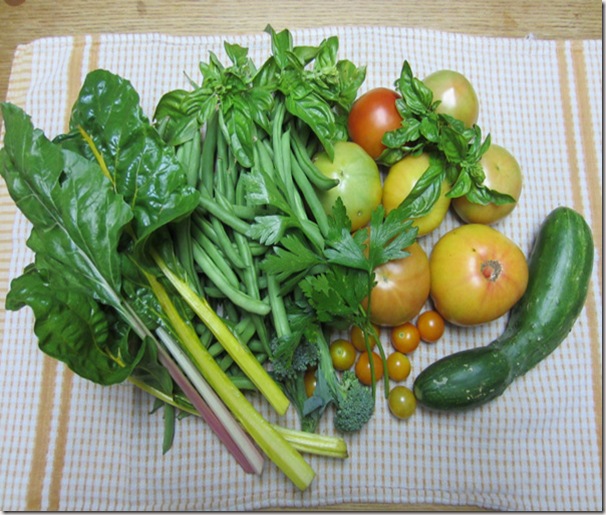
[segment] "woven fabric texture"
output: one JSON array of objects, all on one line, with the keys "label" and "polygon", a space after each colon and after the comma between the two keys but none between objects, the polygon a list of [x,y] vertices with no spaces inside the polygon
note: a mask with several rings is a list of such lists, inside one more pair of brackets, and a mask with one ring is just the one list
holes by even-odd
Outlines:
[{"label": "woven fabric texture", "polygon": [[[479,124],[494,142],[508,148],[521,164],[525,182],[520,204],[509,217],[496,226],[528,253],[541,222],[555,206],[569,205],[583,214],[593,229],[596,245],[594,274],[585,308],[566,341],[534,370],[516,381],[500,399],[465,414],[435,414],[421,409],[405,423],[390,416],[385,402],[378,401],[376,416],[362,433],[347,437],[350,457],[346,460],[308,457],[317,474],[310,488],[301,493],[268,461],[262,476],[245,475],[202,421],[192,416],[178,422],[173,450],[162,456],[162,411],[149,415],[154,400],[129,384],[103,388],[81,379],[37,349],[31,311],[7,312],[3,306],[10,283],[33,258],[25,243],[30,228],[0,182],[0,507],[4,510],[246,510],[279,507],[307,508],[343,502],[472,505],[501,510],[601,510],[602,380],[602,41],[546,41],[479,37],[386,27],[328,27],[293,31],[295,45],[317,45],[325,36],[339,36],[339,56],[367,66],[367,78],[362,89],[393,85],[406,58],[419,78],[444,67],[462,72],[473,82],[481,102]],[[77,35],[44,39],[17,47],[9,85],[8,100],[23,107],[50,138],[65,131],[71,106],[88,71],[104,67],[130,80],[141,96],[142,107],[150,117],[162,93],[176,87],[189,88],[187,76],[199,80],[198,62],[207,60],[211,50],[225,63],[224,37],[174,37],[158,34],[124,35]],[[416,374],[439,357],[464,348],[486,344],[499,335],[505,324],[504,318],[474,329],[450,328],[439,344],[422,346],[411,357],[413,371],[406,383],[410,387]],[[229,41],[249,48],[250,56],[259,64],[270,54],[269,36],[260,33],[228,37]],[[428,253],[441,234],[460,223],[450,213],[439,230],[419,240]],[[298,419],[292,411],[280,419],[260,402],[257,407],[271,421],[294,427]],[[331,414],[321,423],[320,432],[332,433]]]}]

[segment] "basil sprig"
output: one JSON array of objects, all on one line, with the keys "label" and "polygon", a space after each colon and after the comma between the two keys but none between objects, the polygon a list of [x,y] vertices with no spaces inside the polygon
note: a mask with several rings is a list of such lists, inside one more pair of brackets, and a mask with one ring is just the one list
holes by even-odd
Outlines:
[{"label": "basil sprig", "polygon": [[484,185],[485,175],[479,161],[492,142],[489,134],[483,141],[481,129],[478,125],[467,127],[459,120],[446,114],[435,112],[440,101],[434,101],[432,92],[421,80],[414,76],[408,61],[404,61],[400,76],[395,85],[397,91],[401,96],[396,102],[396,106],[403,120],[400,127],[385,134],[383,141],[386,148],[379,158],[380,163],[391,166],[408,155],[417,155],[424,152],[430,154],[431,162],[429,167],[419,180],[406,200],[406,204],[416,203],[415,217],[423,216],[428,213],[439,197],[442,182],[446,178],[451,186],[447,196],[451,198],[465,197],[472,202],[484,205],[491,203],[498,205],[516,201],[510,196],[491,189]]}]

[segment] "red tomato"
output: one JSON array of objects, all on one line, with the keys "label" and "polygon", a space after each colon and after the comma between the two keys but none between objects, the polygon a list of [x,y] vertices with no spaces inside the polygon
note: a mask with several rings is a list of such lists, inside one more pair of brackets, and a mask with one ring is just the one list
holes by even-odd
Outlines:
[{"label": "red tomato", "polygon": [[[362,352],[355,366],[355,373],[359,380],[365,385],[370,386],[372,382],[370,359],[368,352]],[[374,363],[375,381],[381,380],[384,372],[383,363],[379,355],[374,352],[370,352]]]},{"label": "red tomato", "polygon": [[448,321],[454,324],[465,326],[476,325],[494,320],[505,314],[521,297],[526,289],[528,281],[528,265],[522,250],[510,239],[492,227],[481,224],[468,224],[456,228],[442,236],[434,246],[430,257],[431,295],[436,310]]},{"label": "red tomato", "polygon": [[370,221],[371,213],[380,204],[382,195],[382,186],[380,173],[377,164],[360,146],[352,142],[338,141],[334,146],[334,157],[332,161],[324,151],[315,156],[314,161],[317,167],[325,176],[340,180],[338,185],[326,191],[318,191],[318,197],[327,214],[332,214],[332,208],[339,196],[342,200],[352,224],[351,230],[354,231],[364,226]]},{"label": "red tomato", "polygon": [[370,316],[372,323],[382,326],[397,326],[411,320],[419,313],[429,296],[430,286],[430,276],[429,261],[425,252],[421,246],[416,242],[405,250],[411,254],[405,258],[391,261],[376,268],[375,275],[377,283],[371,291],[370,300]]},{"label": "red tomato", "polygon": [[353,103],[348,119],[348,129],[351,139],[363,148],[373,159],[377,159],[386,147],[382,144],[382,139],[385,133],[396,129],[401,126],[402,119],[396,107],[396,100],[401,97],[394,91],[386,88],[374,88],[361,96]]},{"label": "red tomato", "polygon": [[463,122],[465,126],[470,127],[476,123],[479,115],[479,102],[475,91],[472,85],[467,78],[458,72],[450,70],[439,70],[426,77],[423,81],[426,86],[433,92],[433,101],[439,100],[441,102],[435,111],[439,113],[447,114]]},{"label": "red tomato", "polygon": [[464,222],[490,224],[494,223],[508,215],[516,206],[522,190],[522,175],[520,167],[516,159],[504,148],[492,143],[480,161],[485,177],[483,184],[492,190],[512,196],[515,202],[500,205],[490,204],[484,205],[472,203],[464,197],[454,198],[451,204],[454,210]]},{"label": "red tomato", "polygon": [[433,343],[439,340],[442,336],[445,330],[445,322],[441,315],[436,311],[430,310],[420,314],[417,320],[417,326],[422,340],[427,343]]}]

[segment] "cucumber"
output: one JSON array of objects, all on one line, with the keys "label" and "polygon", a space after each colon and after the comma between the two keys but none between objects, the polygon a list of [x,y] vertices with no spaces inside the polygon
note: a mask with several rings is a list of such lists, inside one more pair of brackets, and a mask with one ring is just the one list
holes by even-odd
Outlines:
[{"label": "cucumber", "polygon": [[558,207],[549,214],[542,224],[528,260],[529,270],[529,281],[525,293],[512,309],[505,329],[501,336],[486,346],[458,352],[440,359],[423,370],[414,381],[413,390],[419,404],[436,410],[455,411],[473,408],[484,404],[500,396],[515,379],[525,374],[555,350],[568,335],[585,304],[593,265],[594,245],[591,230],[582,216],[570,208]]}]

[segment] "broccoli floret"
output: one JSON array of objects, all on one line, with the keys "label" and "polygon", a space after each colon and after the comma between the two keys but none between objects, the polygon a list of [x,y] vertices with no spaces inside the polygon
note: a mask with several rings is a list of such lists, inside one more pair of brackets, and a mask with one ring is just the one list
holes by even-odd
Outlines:
[{"label": "broccoli floret", "polygon": [[271,343],[273,355],[272,358],[272,371],[275,378],[281,382],[285,382],[293,380],[299,375],[305,373],[307,369],[316,365],[318,361],[318,352],[316,346],[305,340],[296,340],[292,337],[275,340]]},{"label": "broccoli floret", "polygon": [[341,398],[336,410],[334,421],[335,428],[342,432],[352,432],[359,431],[370,419],[374,411],[375,402],[371,388],[363,385],[357,378],[353,371],[345,371],[342,376],[340,388]]}]

